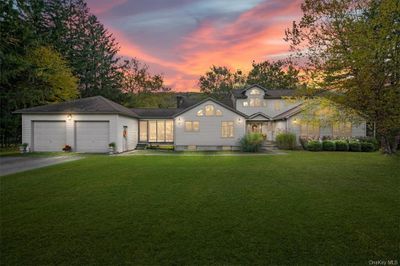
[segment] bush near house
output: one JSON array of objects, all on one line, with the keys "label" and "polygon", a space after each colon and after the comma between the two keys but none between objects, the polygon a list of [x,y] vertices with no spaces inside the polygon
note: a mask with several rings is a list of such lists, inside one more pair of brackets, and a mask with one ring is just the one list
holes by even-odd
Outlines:
[{"label": "bush near house", "polygon": [[260,151],[264,138],[263,138],[262,134],[258,133],[249,133],[240,139],[240,145],[241,151],[246,152],[256,152]]},{"label": "bush near house", "polygon": [[366,152],[372,152],[376,150],[376,148],[373,143],[367,142],[361,142],[361,151]]},{"label": "bush near house", "polygon": [[276,143],[278,147],[278,148],[283,149],[292,150],[296,148],[296,135],[292,133],[281,133],[276,136]]},{"label": "bush near house", "polygon": [[349,142],[349,150],[353,152],[361,152],[361,143],[357,141],[353,141],[355,140]]},{"label": "bush near house", "polygon": [[337,140],[335,141],[336,151],[348,151],[349,149],[349,145],[347,141],[345,140]]},{"label": "bush near house", "polygon": [[322,142],[322,146],[324,151],[334,151],[336,150],[336,146],[334,141],[328,140],[326,140]]},{"label": "bush near house", "polygon": [[308,141],[307,138],[301,137],[299,137],[299,141],[301,145],[304,150],[307,150],[307,145]]},{"label": "bush near house", "polygon": [[322,144],[321,142],[316,140],[311,140],[313,141],[309,141],[307,145],[307,150],[312,151],[321,151],[322,149]]},{"label": "bush near house", "polygon": [[[363,143],[368,143],[372,144],[374,148],[373,151],[375,151],[379,149],[380,147],[380,145],[377,139],[373,137],[361,137],[357,139],[361,142],[361,145],[363,145]],[[369,145],[364,145],[367,146],[371,146]],[[368,151],[370,151],[369,149]]]}]

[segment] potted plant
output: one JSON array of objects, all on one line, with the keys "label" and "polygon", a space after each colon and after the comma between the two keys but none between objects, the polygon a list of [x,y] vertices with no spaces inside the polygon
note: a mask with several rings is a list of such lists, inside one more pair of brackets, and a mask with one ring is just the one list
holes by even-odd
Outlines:
[{"label": "potted plant", "polygon": [[109,154],[114,154],[116,145],[115,142],[113,142],[109,144]]},{"label": "potted plant", "polygon": [[72,147],[69,145],[65,145],[62,150],[65,152],[71,152],[72,151]]},{"label": "potted plant", "polygon": [[23,143],[19,146],[20,150],[20,153],[26,153],[27,151],[28,143]]}]

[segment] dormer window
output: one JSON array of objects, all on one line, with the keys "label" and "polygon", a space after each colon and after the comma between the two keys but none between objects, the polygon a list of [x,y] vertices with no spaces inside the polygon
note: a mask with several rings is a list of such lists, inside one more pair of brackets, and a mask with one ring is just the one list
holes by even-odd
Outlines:
[{"label": "dormer window", "polygon": [[253,89],[250,91],[250,95],[260,95],[260,91],[257,89]]},{"label": "dormer window", "polygon": [[221,110],[214,107],[214,105],[206,105],[204,108],[197,111],[197,116],[222,116],[223,114]]}]

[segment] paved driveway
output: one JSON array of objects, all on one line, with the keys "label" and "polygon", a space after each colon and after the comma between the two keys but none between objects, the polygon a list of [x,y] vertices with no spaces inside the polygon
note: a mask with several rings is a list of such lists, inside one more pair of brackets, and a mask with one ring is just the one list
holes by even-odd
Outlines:
[{"label": "paved driveway", "polygon": [[77,160],[83,158],[79,156],[55,156],[53,157],[0,157],[0,176],[1,176],[24,171],[43,167],[61,163],[66,162]]}]

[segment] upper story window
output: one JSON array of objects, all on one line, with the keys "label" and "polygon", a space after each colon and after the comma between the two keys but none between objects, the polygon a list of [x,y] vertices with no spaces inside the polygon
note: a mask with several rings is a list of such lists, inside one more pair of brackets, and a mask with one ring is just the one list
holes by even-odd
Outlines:
[{"label": "upper story window", "polygon": [[281,109],[281,102],[280,101],[276,101],[274,104],[274,110],[276,111],[280,111]]},{"label": "upper story window", "polygon": [[214,105],[206,105],[205,107],[197,112],[197,116],[222,116],[222,111],[218,109],[215,108]]},{"label": "upper story window", "polygon": [[249,99],[249,106],[252,107],[261,107],[262,105],[262,100],[258,98],[253,98]]},{"label": "upper story window", "polygon": [[260,95],[261,94],[259,90],[257,89],[253,89],[250,91],[250,95]]}]

